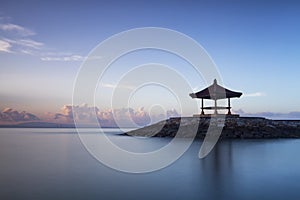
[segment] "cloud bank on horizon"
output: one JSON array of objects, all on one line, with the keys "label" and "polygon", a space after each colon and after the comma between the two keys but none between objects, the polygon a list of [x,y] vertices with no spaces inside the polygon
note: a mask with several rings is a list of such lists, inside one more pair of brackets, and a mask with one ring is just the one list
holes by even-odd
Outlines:
[{"label": "cloud bank on horizon", "polygon": [[[47,122],[61,124],[73,124],[75,118],[80,120],[83,123],[87,125],[92,125],[93,119],[94,114],[96,114],[98,121],[102,127],[136,127],[145,126],[162,120],[171,117],[177,117],[181,115],[174,109],[167,110],[165,114],[151,114],[144,109],[143,107],[138,109],[127,108],[100,110],[96,107],[90,106],[86,104],[74,106],[70,105],[65,105],[62,107],[60,112],[54,113],[49,112],[42,116],[38,117],[31,113],[25,111],[19,112],[15,110],[10,108],[6,108],[0,112],[0,124],[16,124],[26,122]],[[76,110],[77,115],[75,117],[73,114],[73,110]]]},{"label": "cloud bank on horizon", "polygon": [[[79,120],[87,125],[91,125],[92,120],[95,112],[101,127],[140,127],[152,124],[162,120],[167,119],[171,117],[180,117],[181,115],[174,109],[168,110],[163,114],[151,114],[144,109],[143,107],[138,109],[126,108],[101,110],[97,107],[90,106],[86,104],[74,106],[70,105],[65,105],[62,107],[60,112],[54,113],[49,112],[44,115],[39,117],[31,113],[24,111],[20,112],[11,108],[6,108],[0,112],[0,124],[15,124],[27,122],[45,122],[61,124],[74,124],[74,118],[81,119]],[[264,117],[270,119],[300,119],[300,112],[295,111],[287,113],[264,112],[256,113],[247,113],[240,109],[241,110],[233,110],[233,112],[242,116],[249,117]],[[77,116],[73,116],[73,110],[76,110]]]},{"label": "cloud bank on horizon", "polygon": [[284,119],[300,119],[300,113],[299,111],[295,111],[286,113],[274,112],[265,112],[249,113],[245,112],[241,109],[237,110],[233,110],[233,112],[240,115],[240,116],[251,117],[262,117],[270,119],[279,119],[277,120]]},{"label": "cloud bank on horizon", "polygon": [[[48,120],[57,123],[74,123],[74,118],[78,119],[85,124],[89,124],[93,122],[93,118],[96,114],[98,121],[102,127],[136,127],[148,125],[162,120],[166,118],[173,117],[177,117],[181,115],[174,109],[167,110],[165,114],[151,114],[142,107],[138,109],[129,108],[111,109],[101,110],[97,107],[87,105],[86,103],[82,105],[78,105],[74,106],[70,105],[64,105],[59,113],[47,113]],[[73,111],[77,112],[75,117]]]}]

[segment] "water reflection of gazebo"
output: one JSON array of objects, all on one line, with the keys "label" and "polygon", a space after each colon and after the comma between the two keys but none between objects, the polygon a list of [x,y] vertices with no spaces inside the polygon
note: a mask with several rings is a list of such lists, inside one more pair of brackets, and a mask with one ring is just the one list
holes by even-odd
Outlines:
[{"label": "water reflection of gazebo", "polygon": [[[200,98],[201,100],[201,115],[205,115],[204,110],[205,109],[210,110],[214,110],[214,114],[218,114],[218,110],[225,109],[229,110],[228,111],[227,115],[231,115],[231,111],[230,98],[239,98],[242,94],[243,93],[239,92],[232,91],[221,86],[217,84],[217,80],[215,79],[213,84],[210,86],[196,93],[194,93],[188,94],[193,98]],[[217,100],[221,99],[225,99],[227,98],[228,100],[228,105],[226,106],[217,106]],[[204,99],[209,99],[214,100],[214,106],[210,106],[204,107]]]}]

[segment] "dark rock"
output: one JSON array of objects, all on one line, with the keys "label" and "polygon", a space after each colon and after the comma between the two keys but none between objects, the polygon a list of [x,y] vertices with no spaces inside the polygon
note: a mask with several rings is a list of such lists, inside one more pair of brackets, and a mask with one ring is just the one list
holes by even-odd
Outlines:
[{"label": "dark rock", "polygon": [[247,117],[226,117],[226,120],[219,117],[184,117],[180,118],[171,118],[143,128],[128,132],[127,135],[150,137],[174,137],[178,134],[179,137],[195,137],[203,139],[207,132],[208,128],[212,128],[219,129],[223,127],[222,132],[220,136],[221,139],[231,139],[235,138],[248,139],[277,138],[300,138],[300,120],[271,120],[263,118]]}]

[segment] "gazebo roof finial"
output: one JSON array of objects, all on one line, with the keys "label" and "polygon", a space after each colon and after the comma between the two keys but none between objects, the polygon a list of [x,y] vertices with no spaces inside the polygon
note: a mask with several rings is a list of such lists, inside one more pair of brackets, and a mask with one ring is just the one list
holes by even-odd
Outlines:
[{"label": "gazebo roof finial", "polygon": [[217,79],[214,79],[214,84],[217,84]]}]

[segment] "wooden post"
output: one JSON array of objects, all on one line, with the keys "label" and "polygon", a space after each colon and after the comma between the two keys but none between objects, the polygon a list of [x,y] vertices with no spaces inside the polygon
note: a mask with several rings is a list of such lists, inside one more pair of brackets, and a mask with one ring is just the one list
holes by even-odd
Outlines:
[{"label": "wooden post", "polygon": [[201,115],[204,115],[204,101],[202,97],[201,100]]},{"label": "wooden post", "polygon": [[228,98],[228,115],[232,115],[231,114],[230,108],[231,110],[230,98]]}]

